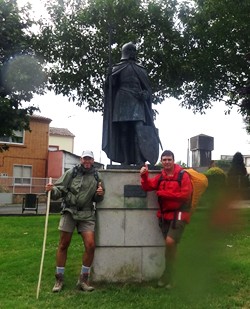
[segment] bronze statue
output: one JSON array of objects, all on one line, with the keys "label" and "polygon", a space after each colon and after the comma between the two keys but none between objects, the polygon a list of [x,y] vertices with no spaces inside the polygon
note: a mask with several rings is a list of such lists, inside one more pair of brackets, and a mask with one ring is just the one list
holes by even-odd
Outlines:
[{"label": "bronze statue", "polygon": [[112,161],[121,163],[125,165],[141,165],[148,161],[152,164],[156,163],[159,153],[159,139],[158,134],[153,122],[152,103],[152,93],[148,76],[145,68],[136,61],[136,45],[130,42],[122,46],[122,55],[121,62],[113,66],[111,73],[107,79],[105,85],[103,128],[102,148],[110,159]]}]

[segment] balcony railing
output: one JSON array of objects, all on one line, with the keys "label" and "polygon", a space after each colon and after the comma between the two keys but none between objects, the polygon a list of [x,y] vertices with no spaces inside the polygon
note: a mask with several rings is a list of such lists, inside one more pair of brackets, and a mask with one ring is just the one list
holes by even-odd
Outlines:
[{"label": "balcony railing", "polygon": [[[49,178],[22,178],[12,177],[0,176],[0,192],[7,192],[15,194],[26,194],[28,193],[41,194],[45,192],[45,184],[49,182]],[[56,179],[52,179],[52,182],[55,182]]]}]

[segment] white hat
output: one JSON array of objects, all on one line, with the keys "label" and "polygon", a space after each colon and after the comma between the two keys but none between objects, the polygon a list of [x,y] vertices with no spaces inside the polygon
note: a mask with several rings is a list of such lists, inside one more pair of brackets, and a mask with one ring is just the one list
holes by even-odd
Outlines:
[{"label": "white hat", "polygon": [[92,151],[88,150],[85,150],[85,152],[84,150],[81,157],[83,158],[84,157],[90,157],[94,159],[94,155]]}]

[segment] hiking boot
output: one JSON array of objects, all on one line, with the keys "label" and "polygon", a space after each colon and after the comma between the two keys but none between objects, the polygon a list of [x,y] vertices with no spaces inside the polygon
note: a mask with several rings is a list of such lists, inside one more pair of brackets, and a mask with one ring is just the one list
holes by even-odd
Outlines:
[{"label": "hiking boot", "polygon": [[94,290],[94,287],[90,286],[89,283],[89,275],[83,274],[81,274],[79,278],[77,283],[77,287],[83,291],[85,291],[90,292]]},{"label": "hiking boot", "polygon": [[55,285],[54,286],[52,290],[52,292],[60,292],[62,290],[64,283],[64,278],[63,274],[58,273],[58,274],[55,275],[56,279]]},{"label": "hiking boot", "polygon": [[159,279],[157,283],[157,286],[160,287],[164,287],[168,289],[170,289],[172,287],[170,278],[169,277],[166,271],[164,271],[164,272],[160,278]]}]

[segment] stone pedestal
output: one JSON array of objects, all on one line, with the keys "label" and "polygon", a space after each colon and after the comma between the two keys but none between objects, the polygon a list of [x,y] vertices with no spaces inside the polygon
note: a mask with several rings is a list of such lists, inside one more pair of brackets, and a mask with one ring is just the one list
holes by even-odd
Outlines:
[{"label": "stone pedestal", "polygon": [[[140,186],[140,176],[138,170],[101,170],[102,176],[105,182],[106,192],[104,201],[97,206],[96,252],[92,269],[92,280],[97,281],[120,282],[147,281],[157,279],[163,271],[164,267],[164,253],[165,249],[164,240],[160,230],[156,216],[156,212],[158,207],[156,197],[154,192],[144,192]],[[153,176],[160,171],[150,171],[150,176]]]}]

